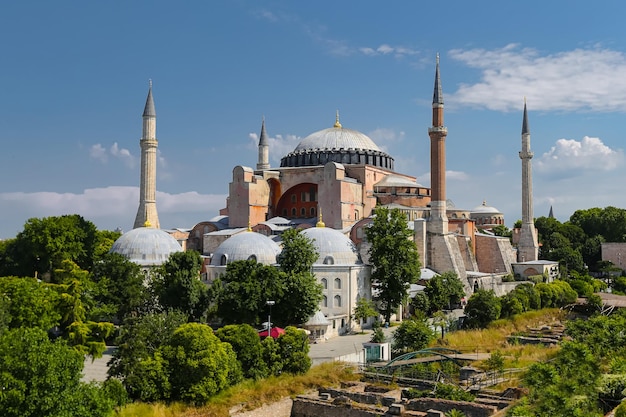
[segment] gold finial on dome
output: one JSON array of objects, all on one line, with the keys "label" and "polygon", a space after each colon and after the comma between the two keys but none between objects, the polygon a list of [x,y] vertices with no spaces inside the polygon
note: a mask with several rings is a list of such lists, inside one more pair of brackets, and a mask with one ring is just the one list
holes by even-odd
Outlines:
[{"label": "gold finial on dome", "polygon": [[482,205],[485,206],[486,206],[486,200],[483,200]]},{"label": "gold finial on dome", "polygon": [[316,227],[325,227],[325,224],[322,219],[322,210],[320,206],[319,211],[319,219],[317,223],[316,222]]},{"label": "gold finial on dome", "polygon": [[336,120],[334,126],[334,128],[342,128],[342,126],[339,120],[339,112],[337,109],[336,114]]},{"label": "gold finial on dome", "polygon": [[152,227],[152,226],[149,220],[146,220],[144,224],[144,227],[148,228]]},{"label": "gold finial on dome", "polygon": [[249,221],[248,220],[248,225],[247,230],[248,232],[252,232],[251,222]]}]

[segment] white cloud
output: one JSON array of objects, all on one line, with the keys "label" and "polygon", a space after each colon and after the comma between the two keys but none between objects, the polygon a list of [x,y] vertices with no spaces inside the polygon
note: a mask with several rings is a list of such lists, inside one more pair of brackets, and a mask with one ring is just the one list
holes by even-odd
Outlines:
[{"label": "white cloud", "polygon": [[[469,180],[470,176],[466,172],[460,171],[446,170],[446,181],[450,180],[454,182],[463,182]],[[430,187],[431,175],[430,171],[417,177],[417,182],[429,187]]]},{"label": "white cloud", "polygon": [[500,111],[518,111],[522,106],[523,97],[528,97],[529,105],[533,110],[566,111],[626,111],[626,55],[621,52],[599,47],[587,49],[577,49],[551,54],[543,54],[534,48],[523,48],[517,44],[510,44],[502,48],[493,50],[479,49],[454,49],[449,52],[450,57],[482,72],[480,81],[472,84],[461,84],[457,91],[447,97],[453,103],[485,108]]},{"label": "white cloud", "polygon": [[[302,138],[296,135],[277,135],[274,137],[267,136],[270,153],[270,159],[274,164],[279,163],[281,158],[294,150],[301,140]],[[259,140],[259,136],[255,133],[249,133],[250,144],[249,147],[252,148],[257,149]]]},{"label": "white cloud", "polygon": [[551,147],[549,151],[543,154],[534,165],[540,173],[556,175],[571,174],[581,174],[585,171],[609,171],[614,170],[622,165],[624,161],[624,154],[622,150],[614,150],[607,146],[598,138],[585,136],[580,142],[572,139],[560,139],[556,141],[555,145]]},{"label": "white cloud", "polygon": [[407,56],[418,55],[419,51],[414,50],[414,49],[402,46],[394,46],[387,44],[382,44],[379,46],[374,48],[372,47],[363,47],[357,48],[357,51],[364,55],[369,56],[380,56],[391,55],[397,58],[401,58]]},{"label": "white cloud", "polygon": [[90,149],[90,157],[94,159],[100,160],[102,163],[106,163],[107,159],[106,149],[100,144],[95,144],[97,145],[93,145]]},{"label": "white cloud", "polygon": [[91,146],[89,152],[90,158],[98,160],[103,163],[107,163],[109,155],[124,162],[127,167],[132,169],[135,165],[135,157],[131,154],[129,150],[125,148],[120,148],[117,142],[114,142],[108,150],[99,143]]},{"label": "white cloud", "polygon": [[[139,201],[139,187],[119,186],[110,186],[102,188],[87,189],[80,193],[35,192],[31,193],[18,192],[8,193],[0,193],[0,210],[3,214],[3,227],[0,231],[0,236],[8,237],[13,236],[20,230],[14,229],[22,226],[28,219],[34,217],[38,218],[68,214],[78,214],[95,223],[98,228],[112,230],[119,226],[127,230],[132,226]],[[157,192],[157,205],[161,227],[189,227],[199,222],[216,216],[221,208],[225,207],[227,195],[203,194],[194,191],[175,194]],[[185,224],[170,224],[169,219],[177,219]]]}]

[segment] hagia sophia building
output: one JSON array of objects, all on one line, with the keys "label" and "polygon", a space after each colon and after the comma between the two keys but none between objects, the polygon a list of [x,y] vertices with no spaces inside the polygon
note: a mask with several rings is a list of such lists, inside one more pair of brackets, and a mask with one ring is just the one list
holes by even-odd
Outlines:
[{"label": "hagia sophia building", "polygon": [[[545,275],[552,279],[558,274],[558,263],[538,260],[537,234],[533,224],[530,134],[525,102],[522,131],[522,228],[514,231],[515,248],[509,239],[491,234],[492,227],[505,224],[503,214],[485,202],[471,210],[456,208],[446,196],[446,128],[444,124],[444,106],[438,55],[437,58],[432,107],[432,125],[427,129],[430,140],[431,187],[418,184],[415,177],[394,171],[394,158],[382,150],[364,133],[342,126],[338,111],[332,126],[313,133],[303,139],[293,151],[282,157],[279,167],[270,167],[265,119],[262,123],[258,146],[258,159],[255,168],[241,165],[234,167],[225,208],[215,218],[199,222],[190,230],[160,230],[156,204],[156,113],[150,85],[143,116],[140,194],[140,201],[133,230],[123,234],[111,249],[144,266],[157,265],[165,260],[169,253],[181,250],[197,250],[205,259],[204,280],[209,284],[223,273],[230,262],[251,259],[270,265],[277,265],[281,233],[288,228],[299,228],[311,240],[320,254],[312,269],[325,294],[318,312],[307,324],[315,337],[329,337],[349,331],[357,324],[350,320],[358,298],[372,299],[371,267],[368,263],[368,245],[364,230],[371,221],[375,207],[382,206],[402,211],[406,215],[422,264],[422,283],[434,275],[449,271],[455,272],[463,283],[468,296],[479,288],[493,289],[498,295],[505,294],[530,275]],[[504,276],[515,276],[516,282],[502,282]],[[411,291],[418,291],[424,288],[415,284]]]}]

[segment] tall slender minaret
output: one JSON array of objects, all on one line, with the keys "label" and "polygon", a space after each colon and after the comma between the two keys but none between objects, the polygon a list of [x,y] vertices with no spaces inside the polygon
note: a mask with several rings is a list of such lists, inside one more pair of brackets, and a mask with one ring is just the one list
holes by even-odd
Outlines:
[{"label": "tall slender minaret", "polygon": [[156,156],[158,144],[156,137],[156,114],[152,91],[152,81],[150,80],[148,94],[142,118],[143,122],[142,137],[140,141],[141,153],[141,164],[140,197],[139,206],[133,228],[146,227],[160,228],[156,205]]},{"label": "tall slender minaret", "polygon": [[445,172],[446,168],[445,147],[445,142],[447,134],[447,129],[444,125],[444,104],[440,77],[439,60],[439,56],[437,53],[435,80],[432,107],[432,126],[428,130],[431,142],[431,216],[429,222],[429,232],[443,234],[448,233],[448,221],[446,211],[446,183]]},{"label": "tall slender minaret", "polygon": [[530,135],[527,111],[526,101],[524,98],[524,105],[522,131],[522,148],[519,154],[522,164],[522,224],[520,232],[520,237],[518,245],[518,262],[533,261],[538,260],[538,243],[536,230],[534,225],[533,206],[532,179],[532,169],[531,160],[534,155],[530,148]]},{"label": "tall slender minaret", "polygon": [[256,166],[257,170],[266,170],[270,168],[269,159],[269,146],[265,126],[265,118],[263,117],[262,125],[261,130],[258,147],[258,162]]}]

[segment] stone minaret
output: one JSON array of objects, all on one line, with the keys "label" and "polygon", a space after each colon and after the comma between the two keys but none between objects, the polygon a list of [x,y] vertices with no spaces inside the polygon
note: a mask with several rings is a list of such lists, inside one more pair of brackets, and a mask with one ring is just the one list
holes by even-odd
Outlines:
[{"label": "stone minaret", "polygon": [[444,234],[448,232],[448,221],[446,211],[446,182],[445,173],[446,169],[445,146],[445,142],[447,134],[447,129],[444,125],[444,107],[442,90],[440,78],[439,61],[439,55],[437,55],[435,79],[432,108],[432,126],[428,130],[431,142],[431,214],[429,232]]},{"label": "stone minaret", "polygon": [[518,262],[533,261],[538,260],[538,243],[536,230],[534,225],[533,208],[532,179],[532,169],[531,160],[534,154],[530,149],[530,136],[527,112],[526,101],[524,101],[524,105],[522,131],[522,148],[519,154],[522,164],[522,223],[518,247]]},{"label": "stone minaret", "polygon": [[156,114],[152,91],[152,81],[150,81],[149,90],[143,114],[143,122],[142,137],[140,141],[141,153],[141,162],[140,197],[139,206],[133,228],[146,227],[160,228],[156,205],[156,156],[158,144],[156,137]]},{"label": "stone minaret", "polygon": [[263,117],[262,125],[258,147],[258,162],[256,166],[257,170],[266,170],[270,168],[269,159],[269,146],[265,126],[265,120]]}]

